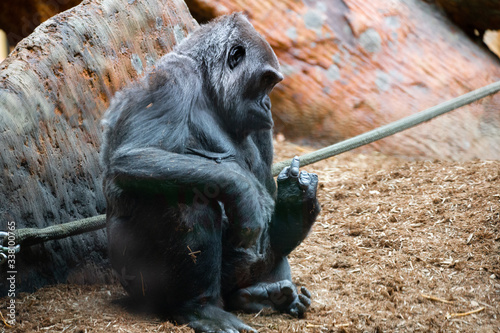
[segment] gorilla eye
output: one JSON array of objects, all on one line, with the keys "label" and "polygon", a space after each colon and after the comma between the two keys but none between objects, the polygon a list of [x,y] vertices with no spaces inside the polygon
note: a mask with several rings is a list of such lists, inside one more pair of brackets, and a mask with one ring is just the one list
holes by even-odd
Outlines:
[{"label": "gorilla eye", "polygon": [[233,46],[229,52],[228,60],[228,64],[231,70],[235,68],[243,59],[245,55],[245,50],[243,46],[237,45],[239,46]]}]

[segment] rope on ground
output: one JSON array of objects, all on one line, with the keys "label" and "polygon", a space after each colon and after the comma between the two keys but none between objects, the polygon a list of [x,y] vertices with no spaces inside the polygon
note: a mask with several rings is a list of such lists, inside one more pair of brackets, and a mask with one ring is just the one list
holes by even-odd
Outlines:
[{"label": "rope on ground", "polygon": [[74,221],[62,224],[54,225],[42,229],[32,228],[27,228],[16,230],[15,233],[16,243],[27,246],[51,240],[63,238],[75,235],[100,229],[104,227],[106,223],[106,214]]},{"label": "rope on ground", "polygon": [[[410,128],[430,120],[443,114],[471,103],[500,91],[500,81],[496,82],[415,114],[396,121],[360,135],[304,155],[300,156],[301,166],[305,166],[354,149],[384,138]],[[99,229],[104,228],[106,224],[106,215],[100,215],[94,217],[78,220],[63,224],[50,226],[42,229],[31,228],[19,229],[14,232],[16,240],[16,244],[27,246],[51,240],[63,238]],[[282,169],[291,164],[292,158],[281,162],[275,163],[272,167],[272,172],[273,176],[277,176]],[[0,241],[0,245],[5,244],[7,237]],[[5,246],[0,249],[9,249]]]}]

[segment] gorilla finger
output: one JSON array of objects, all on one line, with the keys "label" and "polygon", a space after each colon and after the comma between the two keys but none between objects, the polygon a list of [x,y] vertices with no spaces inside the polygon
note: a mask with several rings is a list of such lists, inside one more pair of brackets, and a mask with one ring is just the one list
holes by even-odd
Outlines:
[{"label": "gorilla finger", "polygon": [[190,327],[195,331],[195,333],[217,332],[220,329],[216,327],[212,323],[206,320],[196,320],[198,321],[191,322],[187,325]]},{"label": "gorilla finger", "polygon": [[257,333],[257,331],[253,328],[239,321],[235,323],[233,323],[233,327],[235,328],[232,328],[236,333],[241,332],[246,332]]},{"label": "gorilla finger", "polygon": [[306,308],[310,307],[311,303],[311,299],[306,296],[302,294],[299,294],[299,299],[302,305],[303,304]]},{"label": "gorilla finger", "polygon": [[311,294],[306,287],[302,286],[301,289],[301,293],[310,299],[312,298],[312,295]]},{"label": "gorilla finger", "polygon": [[223,332],[232,333],[239,333],[239,331],[235,329],[231,328],[226,328],[228,329],[224,329]]},{"label": "gorilla finger", "polygon": [[301,317],[302,317],[307,310],[307,307],[301,303],[298,303],[297,302],[296,307],[298,311],[298,316]]},{"label": "gorilla finger", "polygon": [[299,313],[298,309],[294,308],[293,308],[289,311],[290,312],[288,313],[294,317],[299,317]]},{"label": "gorilla finger", "polygon": [[281,181],[287,179],[289,176],[290,167],[285,167],[280,173],[277,178],[278,181]]},{"label": "gorilla finger", "polygon": [[282,293],[287,296],[292,295],[296,292],[295,287],[290,281],[286,280],[284,281],[279,282],[280,288]]},{"label": "gorilla finger", "polygon": [[299,172],[300,160],[298,156],[295,156],[292,161],[291,164],[289,172],[289,176],[295,178],[296,178],[299,176]]},{"label": "gorilla finger", "polygon": [[318,175],[314,173],[309,173],[309,174],[311,178],[311,184],[315,185],[316,184],[318,183]]},{"label": "gorilla finger", "polygon": [[309,173],[305,171],[301,171],[298,180],[299,180],[299,184],[305,189],[309,187],[311,183],[312,179]]},{"label": "gorilla finger", "polygon": [[308,189],[311,191],[316,192],[318,185],[319,182],[318,177],[317,175],[313,173],[309,173],[310,181]]}]

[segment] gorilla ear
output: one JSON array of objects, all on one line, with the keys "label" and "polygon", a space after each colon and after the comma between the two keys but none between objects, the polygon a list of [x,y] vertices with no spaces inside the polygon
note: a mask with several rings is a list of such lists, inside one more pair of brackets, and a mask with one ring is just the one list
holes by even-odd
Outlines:
[{"label": "gorilla ear", "polygon": [[245,49],[244,47],[240,45],[236,45],[231,48],[229,52],[227,61],[228,65],[231,70],[238,66],[244,58],[245,56]]}]

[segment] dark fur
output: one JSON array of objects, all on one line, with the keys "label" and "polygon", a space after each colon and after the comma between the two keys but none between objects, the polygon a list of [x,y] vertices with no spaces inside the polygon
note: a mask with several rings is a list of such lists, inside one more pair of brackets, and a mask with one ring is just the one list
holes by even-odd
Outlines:
[{"label": "dark fur", "polygon": [[[316,198],[317,176],[304,172],[298,173],[298,160],[278,176],[278,191],[271,173],[272,155],[272,120],[268,95],[276,83],[282,80],[277,59],[269,45],[240,13],[218,19],[201,27],[157,63],[155,69],[139,82],[117,94],[103,120],[105,126],[102,161],[105,171],[104,189],[107,200],[107,227],[111,262],[127,292],[139,302],[152,305],[179,322],[186,322],[197,331],[233,332],[252,329],[222,308],[258,311],[266,306],[300,316],[310,304],[310,296],[306,289],[299,295],[292,282],[287,256],[306,236],[319,211]],[[242,58],[231,57],[232,47],[240,45],[245,50]]]}]

